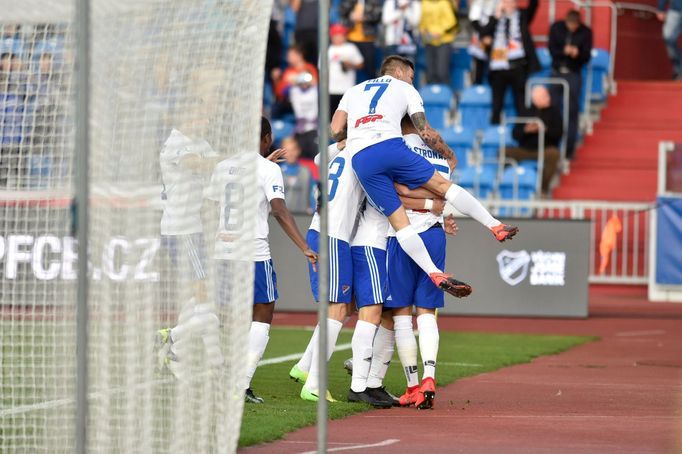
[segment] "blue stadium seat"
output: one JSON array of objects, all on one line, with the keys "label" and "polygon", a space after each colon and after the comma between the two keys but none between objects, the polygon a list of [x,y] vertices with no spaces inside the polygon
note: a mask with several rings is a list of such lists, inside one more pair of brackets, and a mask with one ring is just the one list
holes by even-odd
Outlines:
[{"label": "blue stadium seat", "polygon": [[419,45],[417,47],[417,52],[415,62],[415,72],[413,84],[418,90],[421,86],[422,76],[425,72],[426,67],[426,63],[425,48]]},{"label": "blue stadium seat", "polygon": [[551,55],[547,47],[536,48],[536,52],[541,66],[541,70],[533,74],[533,76],[540,77],[550,77],[551,73],[551,68],[552,60]]},{"label": "blue stadium seat", "polygon": [[453,91],[460,92],[465,89],[468,74],[471,68],[471,57],[466,48],[455,48],[452,55],[450,67],[450,83]]},{"label": "blue stadium seat", "polygon": [[511,133],[512,129],[512,125],[506,127],[500,126],[493,126],[486,129],[483,134],[480,146],[481,155],[485,163],[495,163],[496,167],[499,156],[499,152],[502,141],[502,136],[501,132],[504,131],[505,143],[507,147],[516,145]]},{"label": "blue stadium seat", "polygon": [[453,94],[451,89],[446,85],[433,84],[427,85],[420,89],[420,94],[423,100],[427,118],[432,127],[439,129],[444,128],[447,122],[451,110],[453,106]]},{"label": "blue stadium seat", "polygon": [[458,173],[457,183],[474,194],[477,198],[484,199],[489,197],[495,188],[496,172],[488,168],[479,166],[473,166],[462,169]]},{"label": "blue stadium seat", "polygon": [[[535,195],[537,176],[537,172],[535,169],[521,165],[517,167],[513,166],[507,167],[504,172],[499,187],[499,195],[504,200],[531,200]],[[527,216],[531,214],[529,209],[514,209],[510,207],[501,207],[499,214],[501,216],[509,216],[520,215]],[[517,191],[514,195],[514,187],[517,186]]]},{"label": "blue stadium seat", "polygon": [[606,50],[594,48],[592,51],[592,56],[591,60],[592,72],[591,99],[600,102],[606,101],[607,96],[607,90],[606,79],[608,74],[610,58],[609,54]]},{"label": "blue stadium seat", "polygon": [[272,121],[272,127],[274,139],[274,146],[279,147],[281,143],[282,139],[293,135],[294,129],[295,124],[293,122],[279,119]]},{"label": "blue stadium seat", "polygon": [[481,130],[486,128],[490,125],[491,105],[491,87],[483,85],[476,85],[463,90],[459,105],[459,109],[461,116],[461,124],[463,127],[475,130]]},{"label": "blue stadium seat", "polygon": [[443,139],[450,148],[455,152],[458,161],[457,168],[460,169],[470,166],[470,156],[476,141],[476,137],[474,131],[460,126],[456,126],[453,128],[447,128],[444,130],[439,131]]}]

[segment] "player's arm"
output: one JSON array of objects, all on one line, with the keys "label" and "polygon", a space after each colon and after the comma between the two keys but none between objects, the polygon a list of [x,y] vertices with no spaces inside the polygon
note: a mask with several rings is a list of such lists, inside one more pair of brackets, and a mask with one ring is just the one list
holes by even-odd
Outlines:
[{"label": "player's arm", "polygon": [[273,198],[270,202],[272,214],[278,222],[284,231],[294,243],[304,254],[312,265],[314,270],[316,270],[317,254],[313,251],[312,251],[300,232],[293,217],[287,207],[284,198]]},{"label": "player's arm", "polygon": [[337,109],[333,115],[330,127],[330,137],[336,142],[340,142],[346,139],[347,135],[347,125],[348,113],[342,110]]},{"label": "player's arm", "polygon": [[428,146],[446,159],[447,159],[451,167],[456,166],[457,160],[455,155],[442,138],[440,134],[429,125],[426,119],[424,111],[411,114],[410,117],[421,138]]},{"label": "player's arm", "polygon": [[399,196],[416,199],[431,199],[439,197],[434,193],[423,187],[419,187],[414,189],[410,189],[406,186],[402,184],[398,183],[393,183]]},{"label": "player's arm", "polygon": [[436,198],[437,199],[432,199],[428,198],[420,199],[406,197],[400,196],[401,202],[406,209],[424,211],[429,211],[438,216],[442,214],[445,207],[445,200]]}]

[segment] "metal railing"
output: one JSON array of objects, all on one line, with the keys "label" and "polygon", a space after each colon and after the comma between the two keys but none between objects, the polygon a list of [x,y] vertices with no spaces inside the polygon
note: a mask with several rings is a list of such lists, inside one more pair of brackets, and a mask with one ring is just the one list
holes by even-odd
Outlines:
[{"label": "metal railing", "polygon": [[499,154],[498,177],[498,181],[501,181],[505,163],[507,158],[506,153],[507,144],[506,143],[506,136],[507,124],[538,124],[538,146],[537,169],[536,193],[540,194],[542,191],[542,176],[544,167],[545,137],[546,128],[542,120],[536,117],[512,117],[503,121],[502,128],[500,128],[501,140],[501,145]]},{"label": "metal railing", "polygon": [[527,80],[525,94],[526,98],[525,101],[526,108],[531,106],[531,90],[534,85],[560,85],[562,89],[563,106],[562,107],[562,116],[563,132],[560,147],[560,164],[562,167],[566,159],[567,140],[568,134],[569,112],[569,100],[570,90],[568,82],[562,78],[554,77],[532,77]]},{"label": "metal railing", "polygon": [[[529,217],[545,219],[563,219],[590,220],[591,226],[589,264],[589,279],[591,283],[624,284],[647,284],[650,258],[649,243],[651,210],[655,208],[655,203],[626,203],[603,201],[553,201],[547,200],[521,201],[492,199],[483,202],[492,212],[497,213],[500,209],[513,210],[525,210]],[[616,235],[617,240],[615,246],[608,256],[609,263],[604,272],[600,274],[599,270],[602,259],[600,255],[600,245],[604,228],[609,219],[614,215],[618,217],[622,226],[622,231]]]}]

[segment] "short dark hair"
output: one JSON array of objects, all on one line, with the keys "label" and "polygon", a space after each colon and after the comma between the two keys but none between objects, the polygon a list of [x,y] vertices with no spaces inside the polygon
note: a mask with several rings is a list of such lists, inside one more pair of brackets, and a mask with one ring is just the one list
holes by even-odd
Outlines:
[{"label": "short dark hair", "polygon": [[261,128],[260,137],[262,141],[268,134],[272,134],[272,130],[271,125],[269,121],[266,117],[262,116],[261,119]]},{"label": "short dark hair", "polygon": [[408,68],[414,70],[414,66],[413,62],[409,59],[398,55],[390,55],[383,60],[380,70],[380,73],[382,76],[394,71],[399,67]]},{"label": "short dark hair", "polygon": [[580,22],[581,18],[580,13],[576,10],[571,10],[567,13],[566,17],[566,21],[573,22]]}]

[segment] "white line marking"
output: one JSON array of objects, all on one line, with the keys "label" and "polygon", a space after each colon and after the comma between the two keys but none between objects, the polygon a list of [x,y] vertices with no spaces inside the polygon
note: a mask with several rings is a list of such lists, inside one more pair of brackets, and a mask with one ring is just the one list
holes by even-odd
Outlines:
[{"label": "white line marking", "polygon": [[[0,411],[0,417],[4,417],[39,410],[46,410],[74,404],[74,399],[68,398],[41,402],[39,403],[9,408]],[[89,393],[88,398],[94,400],[117,394],[124,392],[139,390],[155,386],[171,383],[175,381],[174,377],[167,378],[149,381],[130,386],[123,386],[104,391]],[[273,364],[277,364],[301,358],[305,352],[303,352],[262,360],[259,364],[259,367]],[[351,349],[351,343],[337,345],[334,351],[342,351]],[[208,372],[197,377],[198,379],[208,373]]]},{"label": "white line marking", "polygon": [[[335,452],[353,450],[381,447],[393,445],[399,443],[400,439],[387,439],[378,443],[370,444],[360,444],[348,446],[344,446],[327,449],[327,452]],[[315,450],[313,451],[306,451],[300,454],[315,454],[319,451]]]},{"label": "white line marking", "polygon": [[483,365],[481,364],[472,363],[454,362],[445,362],[439,361],[438,363],[437,361],[437,366],[440,365],[450,366],[467,367],[483,367]]},{"label": "white line marking", "polygon": [[640,331],[633,331],[619,332],[614,336],[621,337],[633,337],[640,336],[659,335],[663,335],[667,333],[665,330],[642,330]]}]

